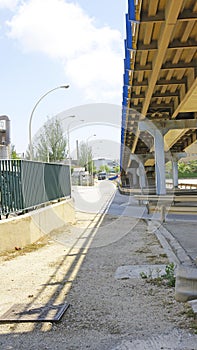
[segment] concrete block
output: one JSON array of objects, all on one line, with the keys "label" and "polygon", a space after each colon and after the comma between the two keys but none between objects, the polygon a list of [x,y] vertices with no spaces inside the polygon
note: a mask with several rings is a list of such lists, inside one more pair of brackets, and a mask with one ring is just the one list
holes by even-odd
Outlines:
[{"label": "concrete block", "polygon": [[197,298],[197,267],[183,266],[181,265],[177,270],[176,275],[175,296],[176,301],[184,302],[195,299]]},{"label": "concrete block", "polygon": [[35,242],[45,235],[50,234],[55,230],[62,228],[67,224],[71,224],[75,222],[75,211],[73,201],[73,199],[67,199],[54,204],[49,205],[43,208],[32,211],[27,214],[21,215],[16,217],[10,218],[0,221],[0,252],[12,250],[16,247],[24,247]]},{"label": "concrete block", "polygon": [[188,302],[191,307],[194,314],[194,316],[197,323],[197,299],[194,300],[192,300]]}]

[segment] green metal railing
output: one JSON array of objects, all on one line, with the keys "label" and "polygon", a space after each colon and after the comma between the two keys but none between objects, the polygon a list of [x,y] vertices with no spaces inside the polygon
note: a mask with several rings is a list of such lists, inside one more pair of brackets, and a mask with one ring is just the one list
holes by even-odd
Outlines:
[{"label": "green metal railing", "polygon": [[6,215],[12,212],[20,212],[51,201],[60,199],[71,195],[70,174],[69,165],[36,162],[21,160],[0,160],[0,213]]}]

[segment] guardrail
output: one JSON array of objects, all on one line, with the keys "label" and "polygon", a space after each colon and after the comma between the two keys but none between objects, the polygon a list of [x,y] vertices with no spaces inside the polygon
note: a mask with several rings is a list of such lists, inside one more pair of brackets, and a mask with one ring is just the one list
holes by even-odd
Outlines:
[{"label": "guardrail", "polygon": [[26,210],[30,209],[48,202],[71,196],[70,171],[68,165],[36,162],[21,160],[0,160],[0,216],[2,214],[8,217],[9,213],[18,212],[23,212]]},{"label": "guardrail", "polygon": [[186,188],[193,189],[191,188],[195,189],[194,188],[196,189],[197,188],[197,184],[191,183],[179,183],[178,187],[181,188],[183,188],[188,189]]},{"label": "guardrail", "polygon": [[[191,207],[191,203],[192,204],[196,205],[197,201],[197,196],[189,194],[185,195],[177,195],[173,194],[169,195],[156,195],[140,194],[138,195],[134,195],[134,199],[138,200],[139,205],[143,204],[146,205],[148,214],[150,214],[151,209],[153,209],[153,211],[159,210],[161,213],[161,221],[164,222],[165,220],[166,212],[166,208],[168,208],[168,211],[171,211],[171,208],[174,208],[173,213],[179,212],[183,212],[187,211],[189,214],[190,210],[192,214],[197,211],[197,207]],[[181,208],[179,207],[174,207],[177,203],[181,204]],[[189,202],[189,207],[188,205]],[[185,208],[186,205],[186,210]]]},{"label": "guardrail", "polygon": [[[181,179],[178,184],[178,188],[183,189],[181,188],[186,189],[196,189],[197,187],[197,183],[191,182],[189,182],[193,179],[188,179],[188,182],[181,182]],[[172,188],[173,186],[173,185],[172,181],[168,180],[167,179],[166,184],[167,188]],[[197,179],[196,180],[197,182]]]}]

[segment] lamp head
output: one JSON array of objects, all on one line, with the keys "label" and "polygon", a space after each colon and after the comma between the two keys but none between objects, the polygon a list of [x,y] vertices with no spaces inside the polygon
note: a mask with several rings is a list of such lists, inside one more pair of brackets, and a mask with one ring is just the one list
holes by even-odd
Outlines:
[{"label": "lamp head", "polygon": [[69,85],[62,85],[64,86],[60,86],[60,88],[69,88]]}]

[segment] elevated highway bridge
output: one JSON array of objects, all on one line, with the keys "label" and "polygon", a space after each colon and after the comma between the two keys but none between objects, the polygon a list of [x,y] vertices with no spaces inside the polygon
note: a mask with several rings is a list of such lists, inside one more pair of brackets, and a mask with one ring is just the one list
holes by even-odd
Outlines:
[{"label": "elevated highway bridge", "polygon": [[151,185],[155,186],[157,194],[166,194],[165,175],[165,163],[172,160],[174,187],[178,186],[178,160],[184,156],[185,149],[197,140],[197,0],[128,0],[128,12],[126,16],[126,29],[122,113],[121,144],[121,177],[123,185],[143,188]]}]

